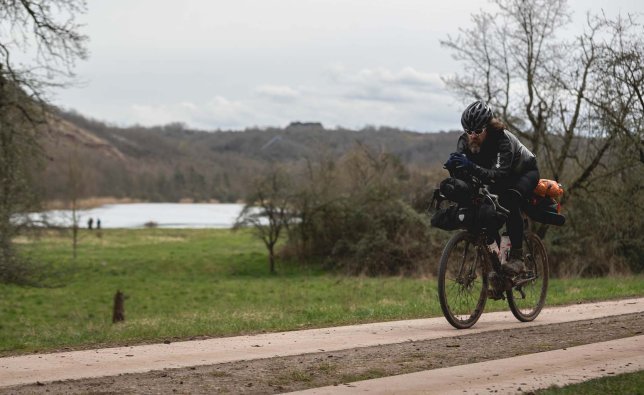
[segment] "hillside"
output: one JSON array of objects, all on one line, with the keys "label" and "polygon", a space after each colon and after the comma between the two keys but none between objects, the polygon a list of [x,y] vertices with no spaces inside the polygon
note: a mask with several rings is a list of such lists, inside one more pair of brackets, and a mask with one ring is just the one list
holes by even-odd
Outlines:
[{"label": "hillside", "polygon": [[88,119],[76,113],[59,112],[41,141],[49,158],[39,183],[44,200],[66,199],[74,180],[78,180],[78,197],[110,196],[134,198],[153,201],[177,201],[184,198],[200,201],[217,200],[225,202],[242,198],[251,179],[270,163],[295,163],[324,155],[339,158],[358,143],[394,154],[406,165],[421,170],[439,166],[454,149],[459,132],[419,133],[384,127],[358,130],[324,128],[322,124],[295,122],[284,128],[248,128],[242,131],[200,131],[187,129],[178,123],[150,128],[137,126],[123,128]]}]

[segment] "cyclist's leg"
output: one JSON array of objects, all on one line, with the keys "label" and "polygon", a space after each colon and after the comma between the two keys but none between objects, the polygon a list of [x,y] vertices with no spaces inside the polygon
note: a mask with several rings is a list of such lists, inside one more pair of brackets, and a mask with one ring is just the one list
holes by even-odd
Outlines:
[{"label": "cyclist's leg", "polygon": [[512,246],[512,250],[516,251],[521,250],[523,242],[523,220],[521,214],[521,208],[523,201],[530,198],[534,189],[538,183],[539,179],[539,171],[536,169],[525,172],[512,181],[508,188],[499,194],[500,203],[510,211],[507,223],[507,230]]},{"label": "cyclist's leg", "polygon": [[523,220],[521,216],[521,203],[523,199],[522,195],[516,189],[510,189],[501,193],[499,199],[501,204],[510,211],[506,224],[508,234],[511,244],[513,250],[518,250],[522,248],[523,236]]}]

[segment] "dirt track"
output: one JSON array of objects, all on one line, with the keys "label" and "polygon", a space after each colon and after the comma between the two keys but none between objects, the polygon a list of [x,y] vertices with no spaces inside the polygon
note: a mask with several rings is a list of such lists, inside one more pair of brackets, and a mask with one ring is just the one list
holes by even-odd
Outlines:
[{"label": "dirt track", "polygon": [[[507,313],[487,313],[473,331],[453,331],[442,318],[366,325],[201,341],[159,345],[6,358],[0,359],[0,386],[40,381],[40,384],[6,387],[0,391],[4,393],[65,392],[119,392],[152,393],[176,391],[187,393],[237,392],[260,393],[275,393],[351,382],[367,379],[491,360],[639,335],[644,331],[644,298],[573,306],[545,311],[536,323],[519,324]],[[90,376],[116,374],[158,369],[152,372],[50,383],[52,373],[88,377],[87,371],[94,372]],[[157,363],[163,363],[165,368],[180,365],[188,368],[161,370]],[[72,360],[93,353],[93,360]],[[149,347],[156,347],[166,352],[151,354]],[[122,372],[112,373],[109,367],[118,367]],[[130,361],[138,363],[132,367]]]},{"label": "dirt track", "polygon": [[565,385],[581,382],[596,377],[638,371],[644,367],[644,335],[626,338],[522,356],[419,372],[363,381],[343,386],[322,387],[300,392],[302,394],[346,394],[360,392],[368,392],[372,394],[405,393],[421,393],[446,395],[468,393],[512,393],[537,390],[554,384]]}]

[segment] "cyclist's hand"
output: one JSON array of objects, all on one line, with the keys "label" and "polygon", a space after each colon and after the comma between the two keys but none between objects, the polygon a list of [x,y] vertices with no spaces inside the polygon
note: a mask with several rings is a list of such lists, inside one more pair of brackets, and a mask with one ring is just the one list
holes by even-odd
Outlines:
[{"label": "cyclist's hand", "polygon": [[458,168],[469,169],[472,167],[473,163],[468,157],[461,153],[454,153],[450,155],[450,159],[447,161],[453,163],[454,168]]},{"label": "cyclist's hand", "polygon": [[449,158],[444,164],[444,168],[449,170],[453,170],[459,167],[457,162],[460,160],[456,159],[463,154],[455,153],[451,153]]}]

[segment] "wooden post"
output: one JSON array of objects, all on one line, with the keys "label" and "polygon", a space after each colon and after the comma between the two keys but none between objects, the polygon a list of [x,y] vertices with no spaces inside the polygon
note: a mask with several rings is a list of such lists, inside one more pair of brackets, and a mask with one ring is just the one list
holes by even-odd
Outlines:
[{"label": "wooden post", "polygon": [[124,311],[124,300],[125,298],[123,293],[119,290],[115,295],[114,299],[113,316],[113,320],[112,318],[113,323],[121,322],[125,320]]}]

